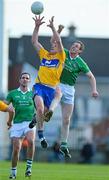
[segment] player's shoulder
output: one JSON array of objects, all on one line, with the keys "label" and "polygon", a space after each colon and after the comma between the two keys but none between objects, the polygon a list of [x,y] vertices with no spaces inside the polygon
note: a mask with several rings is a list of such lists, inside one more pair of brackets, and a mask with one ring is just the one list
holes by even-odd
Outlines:
[{"label": "player's shoulder", "polygon": [[65,48],[64,49],[65,53],[69,53],[69,50]]},{"label": "player's shoulder", "polygon": [[7,93],[10,94],[14,94],[18,92],[18,89],[14,89],[12,90],[11,90]]},{"label": "player's shoulder", "polygon": [[69,50],[65,48],[64,47],[64,51],[67,59],[68,57],[69,59]]},{"label": "player's shoulder", "polygon": [[39,51],[38,50],[39,55],[48,53],[48,51],[43,47],[41,47]]},{"label": "player's shoulder", "polygon": [[33,94],[33,91],[30,89],[28,92],[29,94]]},{"label": "player's shoulder", "polygon": [[79,60],[78,61],[85,63],[85,60],[80,56],[75,57]]}]

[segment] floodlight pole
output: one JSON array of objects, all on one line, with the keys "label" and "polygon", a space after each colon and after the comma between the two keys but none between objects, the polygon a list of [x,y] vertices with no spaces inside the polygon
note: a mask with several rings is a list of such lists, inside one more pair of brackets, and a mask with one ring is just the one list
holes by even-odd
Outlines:
[{"label": "floodlight pole", "polygon": [[0,96],[2,96],[7,93],[8,87],[8,39],[7,34],[6,23],[5,19],[6,20],[5,6],[5,2],[4,0],[0,0]]}]

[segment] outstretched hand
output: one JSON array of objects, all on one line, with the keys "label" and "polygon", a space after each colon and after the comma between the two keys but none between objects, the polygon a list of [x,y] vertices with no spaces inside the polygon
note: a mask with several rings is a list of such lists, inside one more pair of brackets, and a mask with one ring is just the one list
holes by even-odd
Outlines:
[{"label": "outstretched hand", "polygon": [[54,26],[54,17],[53,15],[49,21],[49,24],[47,26],[51,28],[52,30]]},{"label": "outstretched hand", "polygon": [[35,17],[33,17],[34,23],[35,21],[35,26],[38,27],[39,27],[46,22],[43,21],[44,17],[45,16],[41,17],[39,16],[41,15],[37,16],[35,14]]},{"label": "outstretched hand", "polygon": [[59,35],[64,28],[64,26],[60,24],[58,27],[57,33],[58,31]]}]

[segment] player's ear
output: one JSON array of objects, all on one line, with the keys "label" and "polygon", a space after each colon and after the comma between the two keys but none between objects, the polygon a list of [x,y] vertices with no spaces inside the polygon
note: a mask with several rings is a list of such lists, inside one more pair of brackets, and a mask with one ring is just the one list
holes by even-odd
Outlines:
[{"label": "player's ear", "polygon": [[80,48],[79,53],[79,54],[83,52],[82,51]]}]

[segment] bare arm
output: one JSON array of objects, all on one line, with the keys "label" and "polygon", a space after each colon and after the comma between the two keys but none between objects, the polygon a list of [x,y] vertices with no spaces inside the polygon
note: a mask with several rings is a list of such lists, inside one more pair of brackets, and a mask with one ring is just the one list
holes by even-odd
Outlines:
[{"label": "bare arm", "polygon": [[[58,31],[57,29],[58,34],[62,34],[61,33],[64,28],[64,26],[60,24],[58,27]],[[51,40],[51,44],[55,41],[54,36],[52,36],[50,42]]]},{"label": "bare arm", "polygon": [[9,116],[7,122],[8,130],[12,125],[12,123],[15,112],[15,110],[11,102],[10,105],[9,102],[5,101],[6,105],[7,104],[9,104],[7,108],[5,111],[9,113]]},{"label": "bare arm", "polygon": [[9,110],[9,116],[7,122],[8,130],[12,125],[13,118],[14,116],[14,112],[10,112]]},{"label": "bare arm", "polygon": [[32,19],[35,21],[35,27],[33,31],[32,38],[32,43],[35,49],[35,50],[39,51],[40,49],[41,47],[42,49],[42,46],[38,40],[38,35],[40,26],[44,23],[45,23],[43,20],[44,17],[41,18],[39,14],[39,16],[34,16],[36,17]]},{"label": "bare arm", "polygon": [[46,26],[50,27],[53,33],[53,38],[55,41],[57,45],[58,52],[59,52],[63,51],[63,47],[61,39],[58,32],[56,30],[54,24],[54,16],[49,20],[49,24]]},{"label": "bare arm", "polygon": [[88,76],[92,90],[92,97],[96,98],[100,95],[99,94],[96,88],[96,80],[92,72],[91,71],[86,74]]}]

